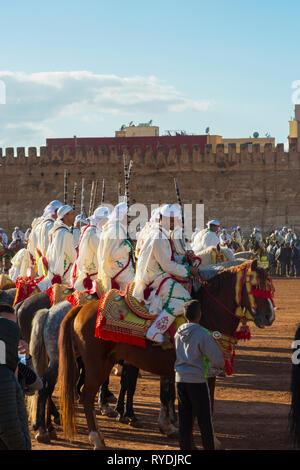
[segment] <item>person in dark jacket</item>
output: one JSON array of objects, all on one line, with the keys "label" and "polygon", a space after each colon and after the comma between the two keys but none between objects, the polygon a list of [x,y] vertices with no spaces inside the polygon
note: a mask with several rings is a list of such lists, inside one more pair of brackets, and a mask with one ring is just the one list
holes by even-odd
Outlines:
[{"label": "person in dark jacket", "polygon": [[278,249],[275,256],[278,266],[278,274],[282,277],[286,277],[289,275],[289,271],[291,260],[291,249],[289,245],[284,242]]},{"label": "person in dark jacket", "polygon": [[200,303],[194,299],[185,304],[184,311],[184,315],[187,322],[179,327],[175,335],[176,360],[175,363],[175,378],[177,387],[178,397],[179,437],[180,450],[190,450],[192,445],[191,441],[193,424],[193,416],[196,416],[201,434],[202,440],[203,448],[207,450],[214,450],[214,436],[211,415],[211,407],[207,379],[210,370],[223,371],[225,363],[222,353],[213,336],[199,324],[201,317]]},{"label": "person in dark jacket", "polygon": [[[31,450],[31,442],[28,425],[28,417],[23,393],[20,385],[17,379],[18,357],[18,347],[20,336],[19,328],[13,319],[14,311],[12,307],[2,304],[0,307],[0,450]],[[11,314],[12,319],[9,318]]]},{"label": "person in dark jacket", "polygon": [[297,276],[295,277],[299,277],[300,273],[300,255],[298,243],[291,243],[291,257],[290,276],[292,277]]}]

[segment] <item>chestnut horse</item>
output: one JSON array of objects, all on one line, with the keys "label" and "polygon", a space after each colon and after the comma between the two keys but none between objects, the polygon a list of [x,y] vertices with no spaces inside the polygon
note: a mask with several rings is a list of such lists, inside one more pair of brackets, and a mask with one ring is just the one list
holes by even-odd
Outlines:
[{"label": "chestnut horse", "polygon": [[[72,308],[62,321],[59,338],[59,392],[60,408],[62,424],[65,435],[70,438],[76,434],[75,417],[75,406],[77,394],[76,383],[78,375],[76,358],[81,356],[85,369],[84,385],[81,389],[80,402],[83,404],[88,426],[89,438],[95,449],[105,449],[103,434],[97,430],[94,411],[94,402],[96,394],[100,386],[107,378],[114,364],[118,361],[123,360],[141,369],[160,376],[174,385],[174,363],[176,358],[175,349],[163,349],[147,340],[145,349],[127,344],[102,340],[95,337],[95,330],[99,301],[96,300],[85,305]],[[257,276],[257,283],[254,287],[260,292],[267,292],[268,270],[257,266],[257,261],[253,260],[236,267],[224,270],[198,288],[192,296],[200,301],[202,312],[201,325],[212,331],[218,331],[233,338],[240,320],[234,314],[237,304],[235,299],[237,272],[255,271]],[[241,293],[241,307],[252,311],[255,324],[260,328],[271,325],[275,319],[275,315],[272,302],[265,296],[261,295],[255,298],[256,302],[255,311],[250,303],[245,281]],[[169,387],[169,403],[165,403],[166,410],[174,408],[175,396],[175,388]],[[209,381],[211,395],[213,399],[215,381],[215,377]]]}]

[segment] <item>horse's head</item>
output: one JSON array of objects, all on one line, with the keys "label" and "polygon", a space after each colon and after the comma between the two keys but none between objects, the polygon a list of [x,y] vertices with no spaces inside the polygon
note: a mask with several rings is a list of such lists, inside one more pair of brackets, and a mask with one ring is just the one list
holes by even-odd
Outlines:
[{"label": "horse's head", "polygon": [[248,307],[253,316],[253,320],[257,327],[262,328],[266,326],[271,326],[275,319],[275,312],[273,300],[274,288],[270,277],[268,268],[259,267],[257,259],[252,261],[249,269],[246,274],[246,282],[243,291],[243,298],[247,297]]}]

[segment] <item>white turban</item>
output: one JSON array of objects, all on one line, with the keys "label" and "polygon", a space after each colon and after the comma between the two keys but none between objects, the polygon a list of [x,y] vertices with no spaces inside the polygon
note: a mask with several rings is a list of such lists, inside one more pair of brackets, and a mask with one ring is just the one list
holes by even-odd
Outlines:
[{"label": "white turban", "polygon": [[62,220],[65,215],[69,213],[69,212],[73,210],[71,206],[67,205],[62,205],[58,210],[57,215],[58,219]]},{"label": "white turban", "polygon": [[108,219],[109,215],[109,208],[104,206],[100,206],[97,208],[96,209],[91,217],[89,217],[90,223],[92,225],[96,225],[96,226],[107,219]]},{"label": "white turban", "polygon": [[55,211],[59,209],[59,208],[63,206],[63,205],[60,201],[56,200],[55,200],[51,202],[45,207],[44,212],[42,217],[45,218],[49,217],[50,216],[55,213]]},{"label": "white turban", "polygon": [[181,219],[181,213],[177,206],[170,204],[167,205],[164,205],[160,210],[160,214],[164,217],[168,217],[168,218],[172,217]]},{"label": "white turban", "polygon": [[122,202],[118,204],[117,204],[114,209],[110,215],[108,219],[108,223],[112,223],[118,221],[122,221],[123,219],[126,215],[128,211],[128,209],[127,202]]},{"label": "white turban", "polygon": [[161,208],[159,207],[157,208],[152,210],[151,215],[150,222],[152,222],[152,223],[157,221],[157,219],[159,219]]},{"label": "white turban", "polygon": [[74,225],[75,225],[79,222],[84,223],[82,224],[88,225],[88,220],[81,215],[77,215],[75,218]]},{"label": "white turban", "polygon": [[212,219],[214,220],[211,220],[208,222],[207,223],[208,228],[210,225],[215,225],[220,226],[220,222],[218,220]]}]

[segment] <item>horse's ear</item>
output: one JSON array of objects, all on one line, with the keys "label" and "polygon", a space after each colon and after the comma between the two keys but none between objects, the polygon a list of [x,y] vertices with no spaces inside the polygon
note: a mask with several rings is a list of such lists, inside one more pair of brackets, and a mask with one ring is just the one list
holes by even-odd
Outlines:
[{"label": "horse's ear", "polygon": [[257,259],[254,259],[251,264],[251,270],[254,271],[256,270],[258,266]]}]

